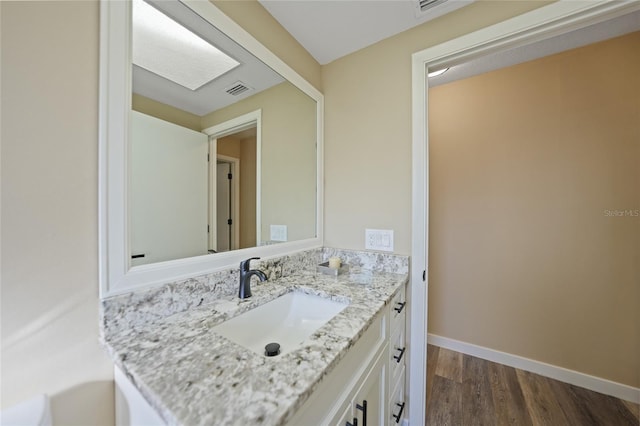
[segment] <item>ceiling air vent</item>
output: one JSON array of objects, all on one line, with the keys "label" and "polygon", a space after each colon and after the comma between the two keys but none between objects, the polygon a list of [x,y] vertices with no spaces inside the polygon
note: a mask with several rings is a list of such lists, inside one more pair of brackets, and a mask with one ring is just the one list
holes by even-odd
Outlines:
[{"label": "ceiling air vent", "polygon": [[471,4],[477,0],[414,0],[414,10],[416,18],[420,19],[423,23],[439,17]]},{"label": "ceiling air vent", "polygon": [[237,81],[227,88],[224,90],[229,94],[235,96],[237,96],[247,91],[251,90],[251,88],[246,85],[242,82],[241,81]]},{"label": "ceiling air vent", "polygon": [[425,12],[430,9],[437,6],[447,2],[447,0],[418,0],[419,5],[419,9],[421,12]]}]

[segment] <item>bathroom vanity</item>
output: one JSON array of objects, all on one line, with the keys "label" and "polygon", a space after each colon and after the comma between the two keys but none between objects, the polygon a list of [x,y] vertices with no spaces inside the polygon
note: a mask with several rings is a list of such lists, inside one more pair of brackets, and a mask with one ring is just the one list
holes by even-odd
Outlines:
[{"label": "bathroom vanity", "polygon": [[405,285],[400,285],[388,305],[375,316],[368,328],[334,369],[326,377],[290,422],[293,425],[320,424],[343,425],[392,425],[401,423],[406,405],[404,396],[405,380],[405,361],[406,343],[405,339],[406,313],[406,292]]},{"label": "bathroom vanity", "polygon": [[[181,312],[171,313],[177,304],[189,304],[173,292],[179,286],[105,300],[103,307],[103,340],[116,365],[118,424],[132,424],[156,419],[152,423],[193,425],[198,424],[357,424],[362,425],[366,416],[368,425],[401,423],[405,412],[405,365],[406,291],[407,275],[405,266],[376,270],[353,267],[348,274],[332,277],[318,273],[312,267],[288,273],[281,261],[265,263],[263,267],[270,276],[268,281],[254,286],[251,299],[240,300],[237,296],[237,284],[233,279],[217,281],[218,287],[227,287],[227,295],[220,294],[206,303],[195,303]],[[291,292],[300,292],[345,303],[346,307],[294,348],[283,348],[283,353],[274,357],[267,357],[232,341],[215,332],[215,326]],[[375,254],[385,257],[387,265],[409,264],[407,257]],[[204,298],[196,290],[183,296],[196,302]],[[228,271],[226,275],[235,278],[235,271]],[[177,283],[183,288],[191,287],[188,283]],[[192,288],[207,289],[191,282]]]},{"label": "bathroom vanity", "polygon": [[[115,363],[117,424],[225,425],[334,424],[349,425],[399,424],[407,417],[405,368],[409,371],[405,334],[409,327],[409,257],[323,248],[323,166],[324,97],[319,91],[210,2],[195,0],[138,0],[122,2],[101,1],[100,168],[100,257],[101,340]],[[236,79],[230,70],[195,90],[164,82],[131,57],[131,51],[144,51],[136,37],[135,19],[142,7],[174,21],[239,62],[237,72],[254,67],[261,77],[255,84],[242,78],[250,89],[231,99],[206,92],[218,85],[227,94]],[[291,346],[284,342],[280,355],[269,357],[234,339],[238,333],[215,329],[294,291],[347,305]],[[250,130],[255,133],[256,159],[243,159],[242,170],[251,170],[255,191],[248,193],[250,218],[243,223],[224,215],[239,215],[238,196],[222,197],[232,205],[218,216],[218,181],[231,180],[232,173],[218,175],[213,166],[227,154],[218,155],[218,138]],[[203,155],[184,169],[209,177],[175,186],[179,178],[160,181],[172,167],[144,160],[158,155],[157,136],[178,133],[191,133]],[[264,271],[267,281],[252,284],[251,298],[239,299],[239,262],[252,257],[268,258],[251,266]],[[350,266],[349,272],[335,277],[316,272],[316,266],[334,256]],[[180,130],[185,112],[196,118],[198,125]],[[200,105],[192,95],[201,100],[230,99],[223,105]],[[194,235],[183,248],[178,239],[186,236],[193,224]],[[149,155],[139,155],[150,139],[155,144]],[[252,240],[239,244],[239,229]],[[423,385],[411,387],[421,400]],[[272,337],[269,326],[260,331],[254,332]],[[272,81],[267,87],[258,87],[258,81]],[[174,104],[174,93],[180,92],[180,104]],[[215,236],[229,236],[223,245]],[[180,196],[196,194],[201,194],[184,201]],[[194,214],[175,219],[175,213]],[[180,59],[170,58],[169,63],[183,63]]]}]

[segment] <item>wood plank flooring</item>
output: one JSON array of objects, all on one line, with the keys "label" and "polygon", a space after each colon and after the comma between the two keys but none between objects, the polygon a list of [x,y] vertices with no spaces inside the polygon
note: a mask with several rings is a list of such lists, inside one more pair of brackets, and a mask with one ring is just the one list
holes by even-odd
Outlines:
[{"label": "wood plank flooring", "polygon": [[438,426],[501,425],[546,426],[640,426],[640,407],[636,404],[521,370],[434,346],[427,345],[427,410],[426,425]]}]

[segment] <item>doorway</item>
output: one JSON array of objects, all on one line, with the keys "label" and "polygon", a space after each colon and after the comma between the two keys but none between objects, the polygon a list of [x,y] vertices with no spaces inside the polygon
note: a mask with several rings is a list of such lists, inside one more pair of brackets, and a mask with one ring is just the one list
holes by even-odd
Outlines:
[{"label": "doorway", "polygon": [[260,215],[260,187],[261,111],[256,110],[206,129],[202,131],[209,136],[209,201],[209,253],[216,253],[258,246],[260,239],[259,233]]},{"label": "doorway", "polygon": [[[428,89],[427,73],[501,50],[521,46],[542,40],[599,22],[630,13],[639,8],[637,3],[599,2],[557,2],[486,28],[413,54],[412,63],[412,125],[413,129],[412,160],[412,234],[416,237],[412,240],[411,293],[411,318],[410,341],[414,343],[410,349],[411,376],[409,386],[410,405],[409,410],[410,423],[421,424],[425,418],[425,385],[427,366],[426,348],[428,296],[426,281],[428,277],[428,253],[429,169]],[[628,394],[628,389],[620,388],[620,392]]]}]

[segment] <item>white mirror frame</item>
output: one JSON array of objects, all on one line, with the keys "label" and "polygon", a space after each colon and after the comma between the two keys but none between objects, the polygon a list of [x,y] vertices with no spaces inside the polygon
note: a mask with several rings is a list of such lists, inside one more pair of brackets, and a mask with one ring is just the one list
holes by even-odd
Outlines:
[{"label": "white mirror frame", "polygon": [[100,55],[99,176],[99,275],[101,299],[116,295],[220,270],[237,267],[240,261],[249,257],[269,258],[323,246],[323,124],[324,96],[296,72],[207,0],[182,0],[182,2],[266,64],[317,102],[317,130],[316,237],[302,240],[157,263],[130,267],[128,200],[129,155],[129,113],[131,109],[131,1],[101,1]]}]

